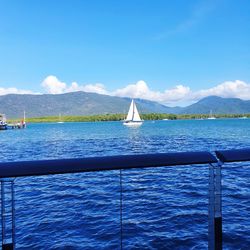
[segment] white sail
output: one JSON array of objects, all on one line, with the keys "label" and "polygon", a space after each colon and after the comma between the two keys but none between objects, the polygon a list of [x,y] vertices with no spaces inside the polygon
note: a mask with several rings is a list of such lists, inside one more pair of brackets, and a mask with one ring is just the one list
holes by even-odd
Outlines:
[{"label": "white sail", "polygon": [[132,121],[133,120],[134,106],[134,100],[132,100],[130,106],[128,114],[127,113],[126,121]]},{"label": "white sail", "polygon": [[129,111],[126,118],[126,121],[133,121],[138,122],[142,121],[139,114],[135,103],[134,100],[132,100],[130,106]]},{"label": "white sail", "polygon": [[136,106],[134,101],[134,112],[132,121],[137,121],[135,122],[140,121],[141,121],[141,119]]}]

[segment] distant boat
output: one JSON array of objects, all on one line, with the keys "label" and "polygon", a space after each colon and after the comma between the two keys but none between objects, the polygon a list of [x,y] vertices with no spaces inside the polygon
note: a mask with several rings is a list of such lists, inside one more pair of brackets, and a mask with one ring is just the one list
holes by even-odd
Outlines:
[{"label": "distant boat", "polygon": [[211,120],[213,120],[217,118],[213,116],[212,111],[211,109],[210,112],[208,119]]},{"label": "distant boat", "polygon": [[59,115],[59,121],[56,123],[65,123],[62,121],[61,112]]},{"label": "distant boat", "polygon": [[142,124],[143,120],[141,120],[140,116],[135,103],[133,99],[132,99],[128,113],[126,119],[125,119],[123,124],[127,126],[140,126]]},{"label": "distant boat", "polygon": [[6,116],[4,114],[0,114],[0,130],[6,130],[8,127],[6,120]]},{"label": "distant boat", "polygon": [[26,113],[24,109],[23,116],[23,121],[22,119],[21,124],[22,128],[26,128]]}]

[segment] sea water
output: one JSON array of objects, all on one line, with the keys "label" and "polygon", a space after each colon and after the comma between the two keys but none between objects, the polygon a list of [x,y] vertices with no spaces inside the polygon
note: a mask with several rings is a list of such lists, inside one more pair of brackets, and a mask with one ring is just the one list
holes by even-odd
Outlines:
[{"label": "sea water", "polygon": [[[236,149],[250,146],[250,119],[218,119],[211,120],[145,121],[142,126],[135,128],[123,126],[121,122],[109,122],[46,124],[28,124],[28,129],[0,131],[0,162],[31,160],[75,158],[97,156],[154,153],[208,150],[212,152],[219,149]],[[121,240],[120,207],[120,171],[102,172],[19,178],[15,179],[16,205],[16,249],[120,249]],[[122,170],[123,221],[122,225],[124,249],[207,249],[208,221],[208,165],[201,165],[128,170]],[[223,239],[224,249],[250,249],[250,163],[225,165],[222,170],[223,180],[222,208],[223,212]]]}]

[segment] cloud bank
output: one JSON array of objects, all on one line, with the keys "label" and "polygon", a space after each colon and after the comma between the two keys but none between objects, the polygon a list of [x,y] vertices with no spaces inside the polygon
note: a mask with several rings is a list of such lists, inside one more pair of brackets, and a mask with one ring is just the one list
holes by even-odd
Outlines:
[{"label": "cloud bank", "polygon": [[190,87],[179,84],[172,88],[167,89],[163,91],[157,91],[150,89],[146,82],[142,80],[135,83],[129,84],[122,88],[117,89],[113,91],[108,91],[104,85],[99,83],[93,84],[80,85],[76,82],[72,82],[70,86],[59,80],[54,76],[47,76],[42,83],[42,85],[48,93],[53,94],[57,94],[77,91],[94,92],[92,93],[104,94],[113,96],[126,97],[146,99],[148,100],[160,102],[164,104],[173,104],[177,103],[182,102],[190,103],[201,99],[208,96],[214,95],[226,98],[239,98],[245,100],[250,100],[250,84],[240,80],[230,81],[226,81],[212,88],[199,90],[200,91],[192,91]]},{"label": "cloud bank", "polygon": [[[59,94],[71,92],[82,91],[114,96],[146,99],[148,100],[160,102],[160,103],[173,106],[178,104],[185,103],[185,104],[192,103],[201,99],[208,96],[214,95],[226,98],[239,98],[245,100],[250,100],[250,84],[240,80],[230,81],[226,81],[221,83],[214,87],[197,91],[193,91],[187,86],[180,84],[174,87],[166,89],[163,91],[156,91],[150,88],[146,82],[142,80],[135,83],[129,84],[127,86],[111,91],[107,90],[105,86],[101,83],[87,84],[78,84],[77,82],[73,82],[70,84],[60,81],[56,76],[50,75],[45,78],[42,82],[41,85],[46,93],[51,94]],[[4,95],[12,93],[17,94],[40,94],[27,90],[19,90],[16,88],[0,88],[0,95]]]},{"label": "cloud bank", "polygon": [[63,82],[60,81],[56,76],[50,75],[44,79],[41,85],[45,90],[47,93],[52,94],[60,94],[64,93],[80,91],[91,92],[101,94],[110,94],[105,90],[105,86],[104,85],[100,83],[83,85],[78,85],[78,83],[76,82],[72,82],[71,85],[67,86],[67,84]]},{"label": "cloud bank", "polygon": [[237,80],[233,81],[227,81],[220,84],[212,88],[195,92],[192,94],[192,98],[196,100],[208,96],[214,95],[226,98],[239,98],[245,100],[250,100],[250,84],[243,81]]},{"label": "cloud bank", "polygon": [[4,88],[0,87],[0,97],[1,95],[14,94],[39,94],[39,93],[28,90],[23,90],[15,88],[16,87]]},{"label": "cloud bank", "polygon": [[155,91],[151,90],[145,82],[141,80],[134,84],[130,84],[125,87],[121,89],[118,89],[112,93],[111,94],[116,96],[125,97],[129,97],[145,99],[166,103],[176,102],[183,99],[186,96],[190,93],[190,88],[182,85],[178,85],[172,89],[168,89],[163,92]]}]

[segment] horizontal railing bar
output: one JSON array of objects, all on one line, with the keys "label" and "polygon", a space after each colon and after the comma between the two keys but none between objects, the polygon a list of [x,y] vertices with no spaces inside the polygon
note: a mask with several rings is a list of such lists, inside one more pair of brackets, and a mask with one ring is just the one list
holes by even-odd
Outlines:
[{"label": "horizontal railing bar", "polygon": [[246,149],[228,150],[222,150],[216,151],[216,155],[221,162],[235,162],[246,161],[250,161],[250,148],[244,148]]},{"label": "horizontal railing bar", "polygon": [[205,152],[193,152],[171,153],[148,154],[140,155],[127,155],[113,156],[97,157],[81,158],[71,159],[51,160],[29,161],[0,163],[0,178],[18,177],[57,174],[88,172],[111,170],[126,169],[139,168],[154,167],[169,166],[184,165],[201,164],[216,163],[217,159],[211,153],[203,151]]}]

